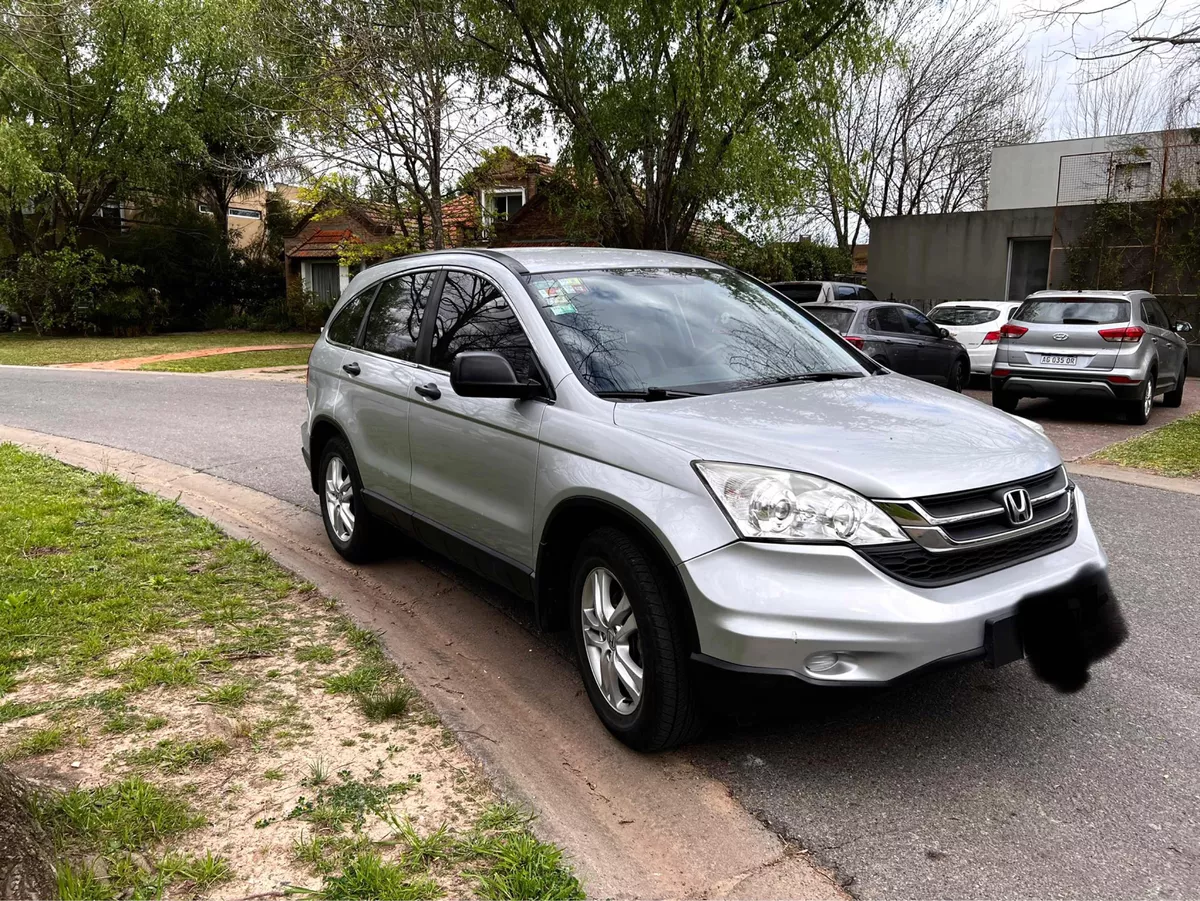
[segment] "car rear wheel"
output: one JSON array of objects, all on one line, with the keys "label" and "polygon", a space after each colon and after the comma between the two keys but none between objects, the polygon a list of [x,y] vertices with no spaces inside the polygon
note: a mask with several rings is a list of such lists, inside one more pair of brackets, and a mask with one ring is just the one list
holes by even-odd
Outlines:
[{"label": "car rear wheel", "polygon": [[694,738],[703,726],[691,673],[684,621],[672,598],[670,586],[657,564],[638,542],[616,528],[606,527],[593,532],[582,542],[571,572],[571,619],[579,666],[588,696],[599,718],[614,736],[636,750],[655,751],[677,746]]},{"label": "car rear wheel", "polygon": [[992,394],[992,405],[996,408],[1010,414],[1015,412],[1018,406],[1019,398],[999,390],[993,389]]},{"label": "car rear wheel", "polygon": [[1129,402],[1126,411],[1126,416],[1128,423],[1136,425],[1142,425],[1147,423],[1152,412],[1155,382],[1154,373],[1149,373],[1143,384],[1143,390],[1137,399]]},{"label": "car rear wheel", "polygon": [[378,527],[363,504],[362,483],[353,454],[347,442],[340,438],[332,438],[326,443],[322,453],[320,467],[320,502],[322,517],[329,540],[337,552],[346,560],[357,563],[373,559],[377,550],[376,534]]},{"label": "car rear wheel", "polygon": [[1170,408],[1178,408],[1182,405],[1184,388],[1186,380],[1188,362],[1185,360],[1178,375],[1175,388],[1171,391],[1165,394],[1163,398],[1163,406]]}]

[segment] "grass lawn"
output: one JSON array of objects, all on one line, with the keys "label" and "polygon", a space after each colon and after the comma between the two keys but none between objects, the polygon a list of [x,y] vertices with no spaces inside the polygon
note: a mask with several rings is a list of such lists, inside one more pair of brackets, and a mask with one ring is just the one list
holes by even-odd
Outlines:
[{"label": "grass lawn", "polygon": [[311,351],[310,347],[295,349],[268,351],[250,351],[144,364],[138,368],[147,371],[187,372],[198,373],[291,365],[306,365]]},{"label": "grass lawn", "polygon": [[0,364],[25,365],[43,365],[59,363],[92,362],[138,357],[217,347],[253,346],[283,344],[312,344],[317,336],[312,332],[255,332],[241,330],[167,334],[135,338],[90,337],[40,338],[30,332],[0,333]]},{"label": "grass lawn", "polygon": [[384,655],[376,634],[355,628],[336,607],[248,543],[232,539],[178,505],[140,492],[110,476],[92,474],[0,444],[0,762],[44,786],[33,808],[54,844],[61,898],[197,898],[275,895],[284,885],[317,898],[580,898],[583,893],[558,849],[533,837],[528,815],[502,802],[454,738]]},{"label": "grass lawn", "polygon": [[1164,475],[1192,477],[1200,476],[1200,412],[1178,420],[1144,435],[1124,441],[1106,448],[1094,455],[1092,459],[1150,470]]}]

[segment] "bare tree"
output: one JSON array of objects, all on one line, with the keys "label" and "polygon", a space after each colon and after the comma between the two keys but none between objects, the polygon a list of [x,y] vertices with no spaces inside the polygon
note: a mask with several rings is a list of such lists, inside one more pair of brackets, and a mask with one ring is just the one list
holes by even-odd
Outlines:
[{"label": "bare tree", "polygon": [[320,0],[313,4],[281,4],[275,13],[290,62],[282,74],[301,111],[292,119],[293,160],[318,175],[333,171],[355,177],[367,197],[392,207],[405,230],[412,219],[418,247],[443,248],[446,238],[442,212],[443,199],[461,175],[478,162],[479,151],[495,143],[501,132],[498,111],[467,73],[452,0]]},{"label": "bare tree", "polygon": [[1082,62],[1077,73],[1072,94],[1061,120],[1062,137],[1080,138],[1127,134],[1162,127],[1163,110],[1158,98],[1150,60],[1138,57],[1127,64],[1104,60]]},{"label": "bare tree", "polygon": [[926,0],[892,7],[881,25],[884,52],[866,65],[847,64],[840,73],[840,88],[828,104],[830,131],[812,162],[823,184],[814,215],[833,232],[840,248],[851,249],[875,216],[979,209],[985,202],[991,147],[1031,140],[1041,131],[1042,90],[1038,75],[1027,67],[1023,36],[986,0],[956,0],[948,5]]}]

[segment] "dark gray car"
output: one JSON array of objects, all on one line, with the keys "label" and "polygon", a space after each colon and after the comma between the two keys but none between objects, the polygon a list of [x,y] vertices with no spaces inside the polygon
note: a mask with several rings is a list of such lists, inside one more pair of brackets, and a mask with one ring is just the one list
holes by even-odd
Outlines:
[{"label": "dark gray car", "polygon": [[969,355],[966,349],[916,308],[904,304],[864,301],[848,301],[840,304],[821,304],[806,306],[806,311],[815,316],[877,362],[897,372],[961,391],[968,383],[971,368]]}]

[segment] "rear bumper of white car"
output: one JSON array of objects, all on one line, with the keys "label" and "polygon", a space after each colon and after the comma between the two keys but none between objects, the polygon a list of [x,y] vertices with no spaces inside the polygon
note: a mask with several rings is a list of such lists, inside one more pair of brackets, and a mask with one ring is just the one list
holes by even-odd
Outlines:
[{"label": "rear bumper of white car", "polygon": [[679,568],[693,606],[702,660],[734,669],[788,674],[816,684],[883,684],[942,661],[983,655],[988,621],[1001,622],[1014,615],[1018,602],[1028,595],[1063,586],[1084,571],[1105,571],[1107,561],[1088,520],[1082,496],[1078,489],[1074,540],[1059,550],[990,573],[939,588],[918,587],[895,579],[848,547],[735,542],[681,564]]},{"label": "rear bumper of white car", "polygon": [[996,354],[997,344],[980,345],[967,348],[972,373],[986,375],[991,373]]}]

